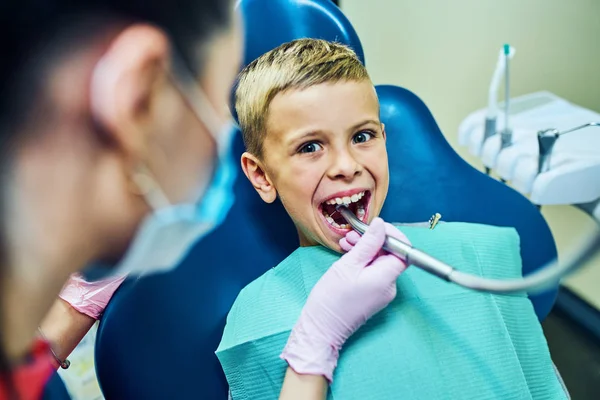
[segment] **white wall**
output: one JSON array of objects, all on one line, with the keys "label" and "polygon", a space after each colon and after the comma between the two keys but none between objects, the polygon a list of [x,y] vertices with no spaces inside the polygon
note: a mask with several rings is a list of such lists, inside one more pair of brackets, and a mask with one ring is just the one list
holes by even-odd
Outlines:
[{"label": "white wall", "polygon": [[[600,112],[600,0],[453,0],[341,0],[342,9],[357,30],[365,51],[367,66],[375,84],[394,84],[408,88],[422,98],[429,107],[449,141],[464,158],[479,169],[482,164],[457,145],[457,126],[468,113],[486,106],[487,90],[500,48],[505,43],[509,43],[516,48],[516,54],[511,64],[511,95],[515,96],[539,90],[548,90],[577,104]],[[595,225],[585,214],[569,206],[544,207],[543,212],[551,227],[561,256]],[[581,296],[600,309],[600,256],[588,268],[569,279],[566,284]]]}]

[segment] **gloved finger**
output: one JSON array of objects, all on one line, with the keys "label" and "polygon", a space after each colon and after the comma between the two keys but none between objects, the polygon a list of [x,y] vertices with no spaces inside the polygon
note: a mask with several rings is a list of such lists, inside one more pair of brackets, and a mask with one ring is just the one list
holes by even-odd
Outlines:
[{"label": "gloved finger", "polygon": [[401,241],[408,244],[412,244],[411,243],[407,236],[399,229],[393,225],[389,223],[386,223],[385,226],[386,235],[392,237]]},{"label": "gloved finger", "polygon": [[361,238],[361,236],[358,232],[354,231],[351,231],[347,233],[345,238],[350,245],[355,246]]},{"label": "gloved finger", "polygon": [[383,255],[374,260],[369,269],[369,273],[376,277],[376,279],[380,280],[384,283],[390,283],[395,282],[398,278],[407,268],[407,264],[394,255],[388,254],[387,255]]},{"label": "gloved finger", "polygon": [[346,238],[345,237],[339,240],[339,244],[343,251],[348,252],[354,247],[354,244],[350,244]]},{"label": "gloved finger", "polygon": [[384,221],[380,218],[375,218],[371,223],[369,227],[365,233],[351,250],[344,256],[350,264],[358,267],[363,268],[369,264],[378,254],[382,247],[386,238]]},{"label": "gloved finger", "polygon": [[[341,248],[346,252],[350,251],[356,244],[361,239],[361,235],[355,231],[349,231],[344,238],[340,239],[339,243]],[[388,254],[383,250],[379,251],[379,255]],[[391,230],[396,228],[392,226]],[[387,231],[387,226],[386,229]]]}]

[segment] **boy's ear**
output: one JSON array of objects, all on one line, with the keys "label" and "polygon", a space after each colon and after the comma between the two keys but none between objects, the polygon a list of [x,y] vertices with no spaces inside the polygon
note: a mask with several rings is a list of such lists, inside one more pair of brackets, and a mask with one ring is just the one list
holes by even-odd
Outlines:
[{"label": "boy's ear", "polygon": [[382,130],[382,134],[385,141],[387,137],[385,128],[385,124],[383,123],[381,123]]},{"label": "boy's ear", "polygon": [[273,203],[277,197],[277,192],[261,161],[255,156],[248,152],[244,152],[241,157],[241,165],[245,174],[262,199],[267,203]]}]

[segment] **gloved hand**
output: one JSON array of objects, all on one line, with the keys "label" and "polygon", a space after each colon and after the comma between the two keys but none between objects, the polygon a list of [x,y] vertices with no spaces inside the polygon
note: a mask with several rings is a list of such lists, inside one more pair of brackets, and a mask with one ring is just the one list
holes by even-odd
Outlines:
[{"label": "gloved hand", "polygon": [[73,274],[67,282],[58,296],[68,303],[76,310],[95,319],[98,319],[106,307],[111,298],[114,293],[124,280],[125,276],[111,278],[94,282],[86,282],[80,274]]},{"label": "gloved hand", "polygon": [[[355,231],[349,231],[345,237],[341,239],[339,243],[342,249],[347,252],[351,250],[361,238],[360,234]],[[404,242],[404,243],[411,244],[410,240],[406,236],[406,235],[393,225],[389,223],[385,222],[385,229],[386,235],[394,238]],[[386,254],[388,253],[381,249],[381,254]],[[423,223],[427,225],[429,223]]]},{"label": "gloved hand", "polygon": [[300,374],[323,375],[331,382],[339,355],[339,351],[349,337],[372,316],[388,305],[396,297],[396,280],[406,267],[404,263],[393,255],[379,255],[385,239],[385,226],[383,220],[376,218],[365,233],[349,252],[344,255],[330,267],[313,288],[297,322],[292,331],[286,346],[281,356],[295,372]]}]

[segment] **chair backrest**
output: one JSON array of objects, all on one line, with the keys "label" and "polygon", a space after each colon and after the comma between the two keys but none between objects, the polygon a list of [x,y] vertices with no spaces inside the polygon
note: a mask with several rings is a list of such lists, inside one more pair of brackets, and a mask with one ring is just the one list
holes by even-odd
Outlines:
[{"label": "chair backrest", "polygon": [[70,400],[71,398],[68,392],[64,383],[61,378],[56,371],[47,382],[42,396],[42,400]]},{"label": "chair backrest", "polygon": [[[240,289],[288,256],[298,245],[294,227],[280,203],[265,205],[242,174],[236,182],[236,202],[224,224],[195,246],[182,265],[170,273],[126,281],[116,293],[106,310],[97,334],[96,367],[100,384],[106,398],[134,398],[153,399],[176,398],[226,398],[227,384],[214,353],[220,340],[227,314]],[[424,221],[435,212],[442,212],[444,220],[474,221],[516,226],[523,237],[524,255],[528,257],[527,265],[536,265],[536,260],[555,255],[552,238],[539,212],[517,193],[471,168],[454,153],[441,134],[426,106],[414,95],[400,88],[378,87],[382,105],[382,119],[387,125],[391,177],[389,194],[383,216],[390,221]],[[246,20],[246,62],[286,41],[302,37],[313,37],[339,41],[348,44],[362,57],[360,41],[348,20],[330,0],[242,0],[239,6]],[[244,147],[238,136],[234,152],[240,155]],[[536,245],[544,255],[534,258]],[[547,303],[551,303],[552,294],[547,296]],[[536,308],[542,318],[545,313]]]},{"label": "chair backrest", "polygon": [[[235,187],[236,202],[223,225],[195,246],[182,265],[170,273],[133,280],[128,279],[115,294],[105,312],[98,331],[95,356],[97,374],[104,396],[109,399],[134,398],[152,399],[178,398],[227,398],[227,384],[214,352],[220,340],[227,313],[241,289],[270,268],[275,266],[298,247],[297,232],[280,203],[270,205],[264,204],[241,172]],[[335,4],[327,0],[246,0],[238,4],[246,21],[246,62],[283,43],[297,38],[313,37],[345,43],[354,49],[362,59],[362,48],[354,29]],[[237,135],[234,152],[239,156],[243,151],[241,135]]]}]

